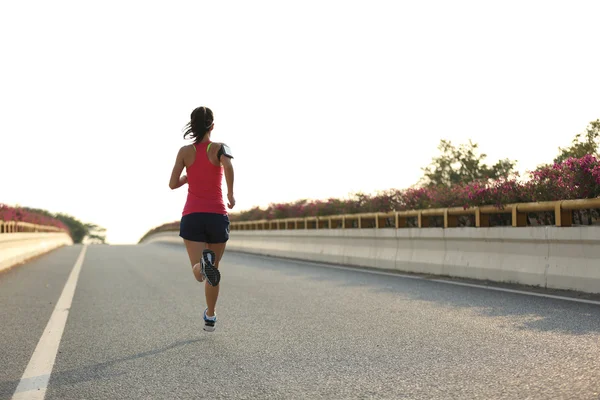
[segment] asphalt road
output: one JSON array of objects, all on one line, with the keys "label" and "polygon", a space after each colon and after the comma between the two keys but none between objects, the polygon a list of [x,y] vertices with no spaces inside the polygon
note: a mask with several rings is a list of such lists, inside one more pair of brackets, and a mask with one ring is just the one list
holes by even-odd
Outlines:
[{"label": "asphalt road", "polygon": [[[600,305],[596,305],[375,274],[227,252],[223,260],[221,290],[217,311],[217,330],[211,334],[203,331],[202,313],[205,307],[203,285],[194,280],[183,246],[160,244],[130,246],[88,246],[46,393],[45,399],[505,399],[600,399]],[[57,250],[33,261],[0,274],[0,399],[12,399],[82,247],[74,246]]]}]

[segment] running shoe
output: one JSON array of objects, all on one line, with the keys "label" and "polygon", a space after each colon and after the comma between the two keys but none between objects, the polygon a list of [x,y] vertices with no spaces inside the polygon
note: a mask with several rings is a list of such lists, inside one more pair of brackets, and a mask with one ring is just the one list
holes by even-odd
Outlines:
[{"label": "running shoe", "polygon": [[202,263],[202,273],[206,278],[208,282],[211,286],[216,286],[219,284],[221,276],[219,270],[213,265],[216,259],[215,254],[212,250],[208,249],[203,250]]},{"label": "running shoe", "polygon": [[208,317],[207,314],[208,307],[204,312],[204,323],[205,321],[204,330],[206,331],[213,332],[215,329],[215,324],[217,320],[216,312],[213,317]]}]

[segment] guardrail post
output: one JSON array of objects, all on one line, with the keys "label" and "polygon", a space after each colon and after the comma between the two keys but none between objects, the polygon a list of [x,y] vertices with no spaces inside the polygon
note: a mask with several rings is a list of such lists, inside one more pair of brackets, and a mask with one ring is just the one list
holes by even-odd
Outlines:
[{"label": "guardrail post", "polygon": [[490,215],[481,213],[480,207],[476,207],[475,214],[475,220],[476,218],[475,225],[477,227],[489,227],[490,225]]},{"label": "guardrail post", "polygon": [[400,213],[396,211],[395,214],[395,227],[398,228],[405,228],[407,225],[407,219],[406,217],[402,217],[398,214]]},{"label": "guardrail post", "polygon": [[512,226],[515,227],[523,227],[527,226],[527,215],[526,213],[522,213],[518,211],[518,206],[513,204],[512,209]]},{"label": "guardrail post", "polygon": [[447,207],[445,210],[444,208],[444,228],[458,227],[458,217],[456,216],[449,215]]},{"label": "guardrail post", "polygon": [[386,226],[387,219],[389,218],[389,213],[384,214],[383,217],[381,214],[383,213],[377,213],[376,216],[376,228],[385,228]]},{"label": "guardrail post", "polygon": [[567,227],[572,226],[573,220],[573,210],[562,210],[562,202],[558,202],[555,207],[555,223],[557,227]]},{"label": "guardrail post", "polygon": [[422,215],[422,211],[419,211],[418,216],[418,227],[420,228],[424,228],[429,227],[429,222],[428,218]]}]

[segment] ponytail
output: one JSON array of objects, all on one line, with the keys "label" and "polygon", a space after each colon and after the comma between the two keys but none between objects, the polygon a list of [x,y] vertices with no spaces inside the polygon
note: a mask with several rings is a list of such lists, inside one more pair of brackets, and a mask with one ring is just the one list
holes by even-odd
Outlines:
[{"label": "ponytail", "polygon": [[183,137],[186,139],[188,135],[193,139],[195,143],[200,142],[209,131],[213,124],[214,118],[212,110],[206,107],[199,107],[194,109],[190,117],[190,122],[186,125]]}]

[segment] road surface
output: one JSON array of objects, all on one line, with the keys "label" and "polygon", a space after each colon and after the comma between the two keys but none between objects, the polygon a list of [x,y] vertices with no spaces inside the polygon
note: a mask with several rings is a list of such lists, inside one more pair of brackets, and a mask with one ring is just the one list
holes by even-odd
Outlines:
[{"label": "road surface", "polygon": [[[511,399],[600,399],[600,305],[583,303],[432,282],[228,252],[223,259],[217,330],[212,333],[202,331],[205,304],[202,284],[195,281],[183,246],[157,243],[127,246],[92,245],[85,248],[71,303],[61,311],[69,314],[63,331],[48,334],[60,344],[52,359],[52,346],[45,344],[36,349],[83,248],[79,245],[63,248],[0,274],[0,399],[29,398],[37,392],[45,399]],[[25,373],[32,359],[51,359],[45,370],[37,360],[30,375]],[[30,389],[43,380],[43,389]]]}]

